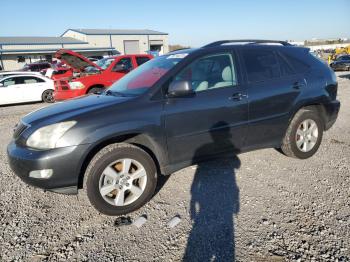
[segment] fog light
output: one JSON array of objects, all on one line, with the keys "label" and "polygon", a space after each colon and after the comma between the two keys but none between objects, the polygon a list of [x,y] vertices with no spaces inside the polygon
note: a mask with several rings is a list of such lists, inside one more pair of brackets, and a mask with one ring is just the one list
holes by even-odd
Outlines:
[{"label": "fog light", "polygon": [[51,177],[53,173],[53,170],[51,169],[44,169],[42,170],[36,170],[32,171],[29,173],[29,177],[34,178],[47,179]]}]

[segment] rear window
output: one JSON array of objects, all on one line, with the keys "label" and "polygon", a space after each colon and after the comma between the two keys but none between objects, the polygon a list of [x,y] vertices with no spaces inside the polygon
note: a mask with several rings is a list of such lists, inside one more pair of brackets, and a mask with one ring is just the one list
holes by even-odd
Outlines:
[{"label": "rear window", "polygon": [[150,60],[150,58],[146,57],[136,57],[136,62],[138,66],[139,66],[146,62]]},{"label": "rear window", "polygon": [[308,71],[309,71],[310,67],[307,63],[308,55],[312,56],[308,53],[305,53],[305,56],[302,52],[302,49],[300,52],[296,52],[286,51],[282,50],[281,52],[283,57],[284,57],[293,68],[296,73],[304,73]]},{"label": "rear window", "polygon": [[249,82],[258,82],[278,78],[280,77],[280,70],[278,61],[276,56],[274,52],[270,50],[248,49],[243,50],[243,57],[245,64],[247,72]]},{"label": "rear window", "polygon": [[46,82],[43,79],[35,77],[27,76],[25,77],[21,77],[22,80],[24,84],[29,84],[41,82]]},{"label": "rear window", "polygon": [[296,73],[294,69],[287,59],[281,55],[279,53],[277,56],[279,63],[282,77],[283,76],[294,75]]}]

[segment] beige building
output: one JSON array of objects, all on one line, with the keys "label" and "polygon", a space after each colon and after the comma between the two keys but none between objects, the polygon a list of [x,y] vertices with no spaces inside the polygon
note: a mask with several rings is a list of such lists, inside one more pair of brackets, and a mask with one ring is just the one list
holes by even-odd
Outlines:
[{"label": "beige building", "polygon": [[69,29],[61,35],[64,37],[71,37],[79,40],[84,42],[88,42],[91,47],[103,47],[108,46],[114,48],[122,54],[133,54],[153,52],[158,52],[159,54],[163,54],[168,52],[168,34],[166,33],[150,30],[129,30],[107,29]]},{"label": "beige building", "polygon": [[122,30],[112,29],[108,30],[98,29],[68,29],[59,37],[0,37],[0,70],[16,70],[20,69],[26,64],[44,60],[51,61],[56,51],[62,48],[69,49],[80,53],[86,56],[102,56],[120,54],[127,54],[150,53],[154,55],[160,55],[168,52],[168,34],[151,30]]}]

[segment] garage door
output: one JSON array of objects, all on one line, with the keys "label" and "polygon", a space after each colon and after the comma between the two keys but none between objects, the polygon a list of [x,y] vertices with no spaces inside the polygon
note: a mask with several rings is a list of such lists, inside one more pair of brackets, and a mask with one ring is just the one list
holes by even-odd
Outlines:
[{"label": "garage door", "polygon": [[129,41],[124,41],[124,53],[127,54],[139,54],[139,41],[137,40],[127,40]]}]

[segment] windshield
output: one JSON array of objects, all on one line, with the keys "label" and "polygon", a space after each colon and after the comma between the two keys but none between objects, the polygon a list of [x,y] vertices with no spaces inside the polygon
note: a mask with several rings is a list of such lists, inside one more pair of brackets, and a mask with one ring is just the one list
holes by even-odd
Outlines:
[{"label": "windshield", "polygon": [[112,93],[122,95],[128,95],[135,96],[140,95],[144,93],[151,87],[166,73],[177,64],[181,60],[188,54],[182,53],[180,54],[173,54],[161,56],[153,59],[143,64],[134,70],[129,73],[111,86],[108,93]]},{"label": "windshield", "polygon": [[94,63],[103,69],[109,68],[107,67],[116,59],[114,58],[103,58],[99,60]]},{"label": "windshield", "polygon": [[[97,66],[101,67],[103,70],[107,69],[110,64],[116,59],[114,58],[104,58],[99,60],[95,62],[94,62]],[[99,71],[96,67],[90,66],[89,66],[85,68],[85,72],[97,72]]]}]

